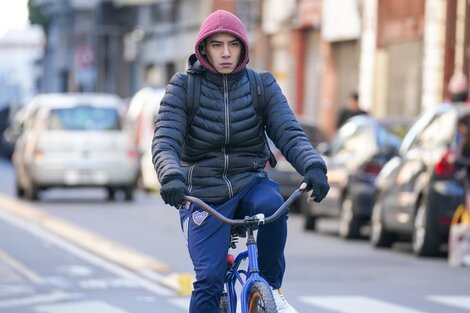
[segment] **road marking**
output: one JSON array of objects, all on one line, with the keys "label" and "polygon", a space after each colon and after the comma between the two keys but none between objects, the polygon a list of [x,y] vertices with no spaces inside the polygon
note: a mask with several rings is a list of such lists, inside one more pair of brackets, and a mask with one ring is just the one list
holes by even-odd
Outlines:
[{"label": "road marking", "polygon": [[120,277],[137,282],[141,287],[159,296],[174,296],[175,292],[140,276],[133,272],[117,264],[110,262],[99,256],[91,253],[67,241],[52,233],[46,231],[38,225],[26,220],[17,217],[5,211],[0,210],[0,218],[11,224],[23,229],[28,232],[51,243],[89,263],[101,268]]},{"label": "road marking", "polygon": [[470,296],[428,296],[427,298],[432,301],[436,302],[450,306],[457,307],[470,310]]},{"label": "road marking", "polygon": [[300,297],[300,301],[340,313],[360,313],[369,312],[392,313],[425,313],[421,311],[407,308],[402,306],[371,298],[362,296],[312,296],[310,297]]},{"label": "road marking", "polygon": [[170,273],[164,276],[162,274],[150,271],[139,271],[139,274],[142,276],[157,282],[164,286],[168,287],[176,292],[178,296],[182,297],[191,296],[193,289],[193,283],[195,280],[195,275],[192,273]]},{"label": "road marking", "polygon": [[45,313],[65,313],[63,312],[72,313],[99,312],[100,313],[129,313],[129,312],[100,301],[85,301],[81,302],[69,303],[63,304],[59,304],[43,306],[36,307],[34,311]]},{"label": "road marking", "polygon": [[64,220],[54,217],[31,206],[26,203],[0,194],[0,208],[3,208],[15,215],[23,218],[40,225],[44,228],[64,238],[85,249],[116,263],[133,270],[148,270],[164,272],[169,270],[169,266],[163,262],[125,246],[116,243],[88,230],[86,230]]},{"label": "road marking", "polygon": [[33,271],[11,256],[7,254],[7,253],[0,249],[0,260],[7,264],[9,267],[15,270],[21,274],[23,276],[33,283],[37,285],[41,285],[44,284],[44,280],[38,275]]},{"label": "road marking", "polygon": [[190,299],[188,298],[174,298],[169,300],[168,300],[171,304],[183,309],[187,311],[189,311],[189,307]]},{"label": "road marking", "polygon": [[29,306],[47,303],[55,302],[68,299],[71,296],[63,292],[56,291],[50,294],[42,295],[36,295],[31,297],[23,298],[19,298],[0,301],[0,308],[10,308],[22,306]]}]

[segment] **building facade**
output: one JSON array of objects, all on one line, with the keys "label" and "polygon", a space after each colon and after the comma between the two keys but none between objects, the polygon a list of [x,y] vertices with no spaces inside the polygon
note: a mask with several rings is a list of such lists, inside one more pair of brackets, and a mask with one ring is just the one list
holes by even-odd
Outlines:
[{"label": "building facade", "polygon": [[112,92],[128,98],[145,85],[165,85],[176,71],[185,71],[188,56],[193,53],[196,36],[203,19],[216,9],[225,9],[237,14],[246,26],[251,46],[249,66],[259,70],[269,70],[274,74],[295,113],[301,119],[321,126],[330,137],[335,133],[336,116],[340,108],[344,106],[350,93],[358,90],[361,107],[375,117],[416,117],[423,109],[447,99],[447,84],[452,73],[460,71],[469,75],[470,4],[468,0],[192,0],[65,0],[61,1],[34,0],[49,18],[41,87],[43,91],[93,91]]}]

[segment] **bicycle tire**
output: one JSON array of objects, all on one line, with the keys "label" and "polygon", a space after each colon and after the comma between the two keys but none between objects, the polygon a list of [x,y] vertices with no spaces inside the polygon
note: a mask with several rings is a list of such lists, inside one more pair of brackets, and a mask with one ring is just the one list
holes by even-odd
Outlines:
[{"label": "bicycle tire", "polygon": [[261,282],[255,282],[251,287],[248,296],[248,313],[277,313],[275,301],[270,287],[265,284]]}]

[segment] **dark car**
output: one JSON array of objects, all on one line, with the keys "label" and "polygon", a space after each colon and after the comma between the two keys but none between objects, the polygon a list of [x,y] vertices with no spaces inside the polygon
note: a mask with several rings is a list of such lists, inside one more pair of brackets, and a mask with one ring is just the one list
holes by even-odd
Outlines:
[{"label": "dark car", "polygon": [[[303,178],[282,155],[280,151],[276,148],[272,142],[269,142],[270,148],[277,160],[277,164],[273,169],[268,163],[266,170],[270,178],[279,184],[281,195],[286,199],[298,188],[299,188]],[[319,144],[327,141],[326,135],[321,130],[319,127],[311,123],[304,122],[300,124],[306,135],[315,149]],[[301,212],[307,204],[308,194],[303,193],[290,209],[294,212]]]},{"label": "dark car", "polygon": [[373,197],[375,190],[374,183],[379,172],[387,161],[397,154],[401,141],[401,134],[405,133],[409,122],[403,119],[378,120],[368,115],[360,115],[351,118],[340,128],[327,149],[323,151],[327,165],[330,190],[326,198],[319,204],[311,202],[304,211],[305,223],[305,229],[315,230],[318,218],[324,217],[339,217],[338,230],[340,236],[344,238],[357,238],[361,236],[361,229],[363,225],[369,222],[373,205]]},{"label": "dark car", "polygon": [[397,240],[411,240],[413,253],[420,256],[431,256],[438,255],[443,243],[447,243],[449,231],[450,222],[456,208],[463,200],[464,191],[462,185],[455,177],[455,154],[459,139],[457,123],[460,116],[470,113],[470,104],[442,104],[431,108],[423,113],[416,121],[407,133],[399,150],[399,154],[385,165],[376,182],[377,192],[371,222],[371,230],[370,241],[373,246],[380,247],[389,247]]}]

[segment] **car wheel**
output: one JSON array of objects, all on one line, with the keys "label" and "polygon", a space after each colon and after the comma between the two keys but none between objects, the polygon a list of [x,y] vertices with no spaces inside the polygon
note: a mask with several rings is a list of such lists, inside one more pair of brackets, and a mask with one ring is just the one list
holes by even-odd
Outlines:
[{"label": "car wheel", "polygon": [[33,184],[31,184],[31,186],[24,191],[25,197],[29,200],[34,201],[39,200],[39,191],[38,187]]},{"label": "car wheel", "polygon": [[113,188],[107,188],[107,200],[110,201],[114,201],[115,199],[116,194],[116,190]]},{"label": "car wheel", "polygon": [[421,200],[417,210],[414,222],[413,234],[412,239],[412,248],[414,253],[419,256],[435,256],[439,254],[440,241],[433,232],[432,226],[430,222],[427,208],[424,200]]},{"label": "car wheel", "polygon": [[377,247],[391,247],[395,240],[395,234],[392,233],[386,230],[383,221],[384,220],[383,213],[383,206],[380,202],[380,200],[377,200],[373,207],[371,219],[370,242],[372,246]]},{"label": "car wheel", "polygon": [[340,215],[339,218],[339,222],[338,231],[341,238],[348,239],[360,238],[361,222],[359,219],[354,213],[353,205],[354,207],[354,201],[350,195],[346,194],[342,202]]},{"label": "car wheel", "polygon": [[15,192],[17,197],[20,198],[24,198],[25,196],[25,190],[21,187],[20,187],[18,183],[16,183],[15,188]]},{"label": "car wheel", "polygon": [[307,230],[312,230],[312,231],[316,229],[316,224],[317,220],[316,216],[312,215],[310,214],[312,213],[307,213],[309,214],[304,214],[304,220],[305,218],[304,225],[304,229]]},{"label": "car wheel", "polygon": [[123,189],[124,193],[124,200],[127,201],[132,201],[134,198],[134,188],[132,187],[127,187]]}]

